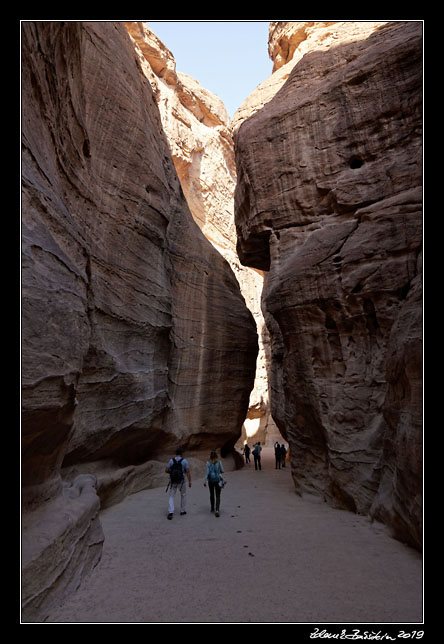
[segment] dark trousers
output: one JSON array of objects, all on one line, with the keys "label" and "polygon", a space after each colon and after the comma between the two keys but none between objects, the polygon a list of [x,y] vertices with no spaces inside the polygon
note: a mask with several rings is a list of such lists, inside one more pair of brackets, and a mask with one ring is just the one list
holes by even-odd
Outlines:
[{"label": "dark trousers", "polygon": [[253,455],[254,457],[254,462],[256,471],[257,469],[261,470],[261,457],[260,455],[256,456],[257,455]]},{"label": "dark trousers", "polygon": [[281,467],[281,456],[279,455],[275,455],[275,467],[276,469]]},{"label": "dark trousers", "polygon": [[[221,489],[218,482],[215,483],[208,480],[208,484],[210,493],[210,498],[211,510],[219,511],[220,503],[220,499]],[[216,499],[216,505],[214,504]]]}]

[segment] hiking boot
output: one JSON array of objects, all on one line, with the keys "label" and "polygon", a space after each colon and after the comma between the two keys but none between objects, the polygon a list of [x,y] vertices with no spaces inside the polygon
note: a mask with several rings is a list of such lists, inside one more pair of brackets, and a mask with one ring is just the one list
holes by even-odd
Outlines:
[{"label": "hiking boot", "polygon": [[219,511],[216,511],[215,514],[216,517],[219,517],[220,516]]},{"label": "hiking boot", "polygon": [[173,517],[173,513],[169,513],[167,517],[170,521]]},{"label": "hiking boot", "polygon": [[186,511],[182,511],[181,510],[180,515],[184,515],[188,513]]}]

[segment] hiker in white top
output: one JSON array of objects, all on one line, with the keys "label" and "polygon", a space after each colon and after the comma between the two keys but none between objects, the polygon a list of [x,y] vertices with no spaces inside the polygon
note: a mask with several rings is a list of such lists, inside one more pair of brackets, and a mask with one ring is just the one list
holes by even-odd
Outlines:
[{"label": "hiker in white top", "polygon": [[216,451],[212,451],[210,455],[210,460],[206,462],[206,472],[203,483],[205,487],[208,481],[210,496],[211,513],[215,511],[215,516],[219,518],[220,500],[221,488],[225,485],[225,482],[221,475],[224,471],[223,466],[217,455]]},{"label": "hiker in white top", "polygon": [[191,485],[191,475],[188,461],[182,457],[183,450],[179,447],[176,451],[176,456],[169,461],[165,471],[170,474],[170,481],[167,487],[170,489],[168,504],[168,519],[172,520],[174,512],[174,498],[177,490],[180,489],[181,499],[180,514],[182,515],[186,514],[186,490],[185,475],[187,476],[189,488]]}]

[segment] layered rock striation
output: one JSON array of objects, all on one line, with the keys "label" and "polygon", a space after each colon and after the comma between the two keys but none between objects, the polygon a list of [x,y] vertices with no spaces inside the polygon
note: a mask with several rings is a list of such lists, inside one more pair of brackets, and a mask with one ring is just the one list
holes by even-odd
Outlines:
[{"label": "layered rock striation", "polygon": [[241,265],[236,250],[236,233],[234,221],[234,194],[236,183],[236,173],[231,121],[220,98],[200,85],[196,80],[177,70],[174,55],[150,28],[149,24],[141,22],[126,22],[126,26],[134,44],[142,70],[151,84],[176,170],[187,202],[194,219],[206,237],[229,263],[237,279],[246,303],[254,318],[258,329],[259,345],[255,384],[250,396],[250,403],[242,439],[249,437],[270,441],[278,432],[271,418],[269,406],[266,346],[269,339],[261,309],[261,295],[263,287],[263,272]]},{"label": "layered rock striation", "polygon": [[[418,548],[421,542],[422,454],[422,314],[421,305],[422,189],[422,28],[419,22],[319,24],[322,38],[316,40],[316,23],[271,23],[270,49],[278,52],[275,74],[292,64],[288,78],[265,103],[258,94],[250,99],[250,118],[239,112],[235,141],[238,181],[234,198],[239,257],[244,264],[267,272],[262,303],[272,343],[272,415],[290,444],[293,479],[298,491],[314,490],[334,504],[385,521],[397,537]],[[311,49],[304,40],[307,33],[318,44]],[[262,85],[272,87],[272,79]]]},{"label": "layered rock striation", "polygon": [[233,143],[231,135],[230,119],[220,98],[200,85],[196,80],[177,70],[173,54],[146,24],[141,22],[127,22],[125,24],[132,39],[142,68],[152,87],[170,149],[172,158],[187,202],[194,218],[204,234],[224,256],[235,247],[234,205],[233,198],[236,180]]},{"label": "layered rock striation", "polygon": [[180,444],[192,454],[215,447],[231,448],[239,437],[254,380],[257,345],[256,327],[230,266],[205,238],[191,216],[171,156],[156,102],[124,24],[93,22],[24,22],[22,26],[23,244],[22,293],[22,439],[24,615],[29,619],[41,619],[48,607],[76,585],[99,559],[103,538],[97,512],[105,495],[121,498],[129,476],[131,492],[138,487],[133,478],[140,472],[143,486],[149,485],[149,474],[158,475],[155,465]]},{"label": "layered rock striation", "polygon": [[270,23],[269,28],[268,52],[273,64],[273,73],[260,84],[242,103],[233,116],[232,127],[235,132],[243,121],[259,110],[272,99],[287,80],[294,66],[302,59],[304,55],[315,51],[326,52],[339,44],[351,43],[367,38],[375,31],[381,28],[388,23],[379,21],[353,22],[334,22],[310,21],[296,22],[279,21]]}]

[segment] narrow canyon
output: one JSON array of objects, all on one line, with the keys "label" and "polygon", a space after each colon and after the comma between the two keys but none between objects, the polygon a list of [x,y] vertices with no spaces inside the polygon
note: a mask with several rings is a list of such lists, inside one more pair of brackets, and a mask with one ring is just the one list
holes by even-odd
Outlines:
[{"label": "narrow canyon", "polygon": [[25,621],[43,621],[50,609],[72,593],[100,561],[104,538],[99,511],[138,491],[165,485],[165,463],[180,445],[196,472],[204,471],[209,450],[217,448],[236,470],[243,466],[240,450],[244,442],[288,443],[295,494],[316,494],[332,507],[370,517],[388,527],[393,538],[422,550],[422,22],[270,22],[268,50],[274,69],[230,118],[221,100],[177,68],[174,56],[145,22],[23,22],[22,27],[22,399],[22,614]]}]

